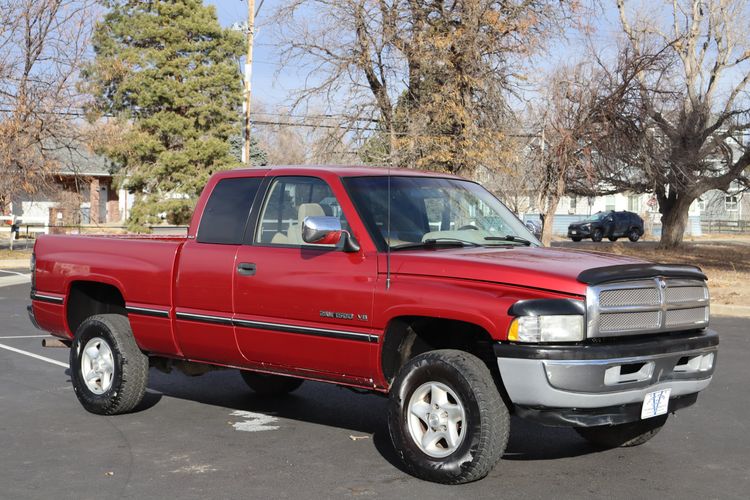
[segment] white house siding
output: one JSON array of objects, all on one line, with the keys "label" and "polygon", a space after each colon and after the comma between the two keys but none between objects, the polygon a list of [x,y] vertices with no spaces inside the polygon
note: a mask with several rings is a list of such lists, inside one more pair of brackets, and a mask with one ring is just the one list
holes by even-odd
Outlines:
[{"label": "white house siding", "polygon": [[58,206],[57,202],[47,201],[22,201],[21,206],[22,214],[21,218],[23,224],[47,225],[49,221],[49,209]]}]

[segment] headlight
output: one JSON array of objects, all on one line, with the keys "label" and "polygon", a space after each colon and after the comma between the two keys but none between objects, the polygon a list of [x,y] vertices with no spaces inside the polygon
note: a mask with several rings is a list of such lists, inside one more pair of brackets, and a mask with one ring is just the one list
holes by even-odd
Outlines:
[{"label": "headlight", "polygon": [[508,340],[522,342],[571,342],[584,340],[584,324],[582,315],[542,315],[538,316],[521,316],[514,319],[509,329]]}]

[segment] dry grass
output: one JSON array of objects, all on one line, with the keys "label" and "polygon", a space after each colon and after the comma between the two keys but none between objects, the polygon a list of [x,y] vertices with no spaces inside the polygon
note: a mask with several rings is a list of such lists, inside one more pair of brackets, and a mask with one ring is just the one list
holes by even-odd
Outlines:
[{"label": "dry grass", "polygon": [[726,238],[698,238],[684,243],[682,247],[675,250],[667,251],[657,249],[657,243],[652,241],[644,241],[636,243],[624,242],[603,242],[599,243],[587,242],[576,243],[570,242],[556,242],[552,245],[631,256],[654,262],[697,265],[708,275],[713,303],[740,305],[750,305],[750,236]]},{"label": "dry grass", "polygon": [[13,259],[24,259],[30,257],[31,253],[31,248],[27,249],[19,249],[11,251],[7,249],[0,249],[0,260]]}]

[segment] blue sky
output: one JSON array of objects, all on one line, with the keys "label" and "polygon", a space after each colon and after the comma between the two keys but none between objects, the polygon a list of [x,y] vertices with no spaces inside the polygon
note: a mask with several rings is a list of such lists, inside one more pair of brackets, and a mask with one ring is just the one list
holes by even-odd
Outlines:
[{"label": "blue sky", "polygon": [[[278,76],[274,75],[280,69],[279,58],[275,51],[270,31],[262,26],[279,4],[279,0],[264,0],[256,19],[256,32],[253,55],[254,57],[252,83],[253,93],[253,101],[264,105],[269,108],[283,104],[287,98],[289,89],[294,87],[294,82],[299,80],[293,68],[288,68],[281,71]],[[241,23],[247,20],[247,0],[205,0],[206,4],[215,5],[221,25],[228,27],[235,23]],[[261,0],[256,0],[256,10]]]}]

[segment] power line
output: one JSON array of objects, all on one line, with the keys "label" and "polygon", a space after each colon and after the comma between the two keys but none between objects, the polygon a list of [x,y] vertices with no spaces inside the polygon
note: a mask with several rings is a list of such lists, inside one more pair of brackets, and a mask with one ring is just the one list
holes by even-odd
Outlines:
[{"label": "power line", "polygon": [[[252,119],[251,121],[253,126],[281,126],[301,128],[324,129],[335,129],[351,131],[376,132],[379,130],[373,127],[353,126],[342,123],[338,124],[299,121],[297,122],[279,121],[260,119]],[[296,117],[304,119],[318,119],[322,118],[326,119],[337,118],[353,122],[364,122],[378,123],[378,119],[368,118],[350,118],[342,116],[332,115],[292,115],[273,113],[257,113],[256,115],[263,115],[281,117]],[[494,132],[503,133],[506,137],[523,138],[538,138],[540,134],[531,132],[513,133],[506,133],[506,131],[498,129],[484,129],[488,132]],[[434,134],[424,134],[409,132],[404,132],[394,131],[392,135],[401,136],[430,137],[448,137],[457,135],[452,133]],[[81,111],[46,111],[38,112],[38,114],[46,114],[81,117],[85,116],[85,112]],[[0,108],[0,112],[12,112],[13,110],[4,108]],[[103,115],[109,117],[115,116],[110,114]]]}]

